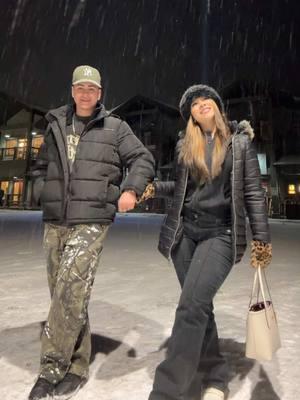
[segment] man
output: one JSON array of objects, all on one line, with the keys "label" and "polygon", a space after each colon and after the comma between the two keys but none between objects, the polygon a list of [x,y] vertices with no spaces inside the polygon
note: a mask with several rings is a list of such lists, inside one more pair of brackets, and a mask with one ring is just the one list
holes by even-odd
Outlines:
[{"label": "man", "polygon": [[[92,286],[106,233],[115,216],[117,205],[120,212],[125,212],[134,208],[138,196],[142,194],[148,182],[152,180],[154,173],[154,160],[150,153],[135,136],[126,122],[110,115],[99,101],[101,97],[101,83],[99,71],[89,66],[79,66],[73,71],[72,90],[74,105],[63,106],[45,115],[49,123],[36,165],[32,174],[35,178],[34,197],[36,202],[40,196],[45,224],[44,243],[47,259],[48,279],[51,297],[50,311],[41,338],[41,366],[39,376],[29,396],[29,400],[36,400],[54,397],[58,399],[68,399],[87,381],[91,347],[91,338],[87,310]],[[122,184],[120,197],[120,188],[123,168],[128,168],[129,172]]]}]

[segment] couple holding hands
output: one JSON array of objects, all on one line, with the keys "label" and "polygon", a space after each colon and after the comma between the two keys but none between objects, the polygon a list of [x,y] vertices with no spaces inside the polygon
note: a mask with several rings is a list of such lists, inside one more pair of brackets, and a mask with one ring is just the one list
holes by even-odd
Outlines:
[{"label": "couple holding hands", "polygon": [[[51,300],[50,310],[41,338],[41,362],[39,375],[29,395],[29,400],[50,399],[69,399],[87,382],[91,348],[91,337],[88,318],[88,304],[105,236],[117,210],[124,212],[134,208],[136,202],[155,197],[166,197],[173,200],[161,229],[158,249],[173,264],[182,289],[165,359],[157,368],[149,400],[184,400],[197,374],[202,373],[202,390],[196,400],[224,400],[228,391],[228,366],[219,349],[217,328],[213,311],[213,299],[234,265],[240,261],[246,249],[246,215],[249,219],[252,235],[251,262],[254,267],[268,265],[271,260],[270,232],[256,151],[253,145],[254,133],[248,121],[228,121],[221,96],[211,87],[200,84],[189,87],[181,97],[179,108],[187,127],[179,135],[175,153],[175,181],[154,181],[154,160],[150,153],[137,138],[126,123],[108,112],[100,101],[102,92],[101,78],[98,69],[85,65],[76,68],[73,73],[72,86],[73,103],[49,112],[46,116],[49,123],[36,165],[32,171],[35,201],[41,203],[45,225],[44,243]],[[123,181],[122,173],[124,166],[129,172]]]}]

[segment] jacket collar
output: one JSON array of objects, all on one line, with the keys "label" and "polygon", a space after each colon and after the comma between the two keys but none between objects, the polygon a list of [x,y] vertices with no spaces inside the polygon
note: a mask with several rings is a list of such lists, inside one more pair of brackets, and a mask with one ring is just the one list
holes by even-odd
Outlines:
[{"label": "jacket collar", "polygon": [[[54,120],[57,120],[58,122],[62,120],[66,121],[67,126],[70,122],[71,124],[72,116],[75,111],[75,104],[73,103],[74,104],[70,104],[62,106],[56,109],[51,110],[47,113],[45,117],[50,123]],[[95,121],[99,121],[106,117],[110,115],[110,113],[105,109],[104,105],[99,102],[98,102],[95,109],[93,114],[92,115],[92,120]]]}]

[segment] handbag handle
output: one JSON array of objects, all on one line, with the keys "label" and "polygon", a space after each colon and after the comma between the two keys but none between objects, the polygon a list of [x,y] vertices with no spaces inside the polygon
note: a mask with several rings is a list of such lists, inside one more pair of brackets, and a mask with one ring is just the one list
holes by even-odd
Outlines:
[{"label": "handbag handle", "polygon": [[266,302],[265,299],[264,287],[262,277],[262,271],[264,276],[264,281],[267,288],[269,298],[272,303],[273,303],[270,291],[268,284],[268,282],[266,276],[265,270],[263,269],[259,266],[258,274],[260,283],[260,287],[264,301],[265,302]]},{"label": "handbag handle", "polygon": [[[262,270],[260,266],[259,265],[256,269],[254,277],[253,282],[250,300],[249,305],[249,309],[252,304],[253,298],[255,293],[256,287],[257,285],[257,303],[258,301],[259,293],[261,290],[263,300],[266,307],[266,301],[264,287],[262,276]],[[269,297],[272,303],[272,299],[271,295],[266,276],[265,272],[263,271],[264,276],[264,280],[266,285]]]},{"label": "handbag handle", "polygon": [[[266,310],[267,310],[267,302],[266,300],[264,286],[262,277],[261,266],[259,265],[255,272],[255,273],[253,281],[252,290],[249,304],[249,308],[250,310],[255,292],[255,290],[257,285],[257,303],[259,296],[259,292],[261,292],[265,309],[265,313],[268,326],[269,328],[270,326]],[[272,300],[269,287],[267,281],[265,271],[264,273],[264,279],[267,287],[268,293],[271,302],[272,304]],[[273,311],[275,318],[276,318],[274,310]]]}]

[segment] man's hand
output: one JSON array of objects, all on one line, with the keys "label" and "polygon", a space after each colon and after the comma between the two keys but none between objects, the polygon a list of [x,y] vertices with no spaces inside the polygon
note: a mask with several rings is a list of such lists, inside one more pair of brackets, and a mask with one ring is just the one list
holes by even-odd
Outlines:
[{"label": "man's hand", "polygon": [[137,199],[136,197],[136,193],[133,191],[127,191],[123,192],[118,201],[118,211],[121,212],[126,212],[133,209],[135,207]]}]

